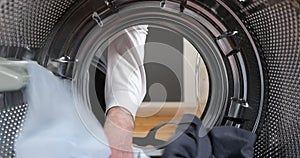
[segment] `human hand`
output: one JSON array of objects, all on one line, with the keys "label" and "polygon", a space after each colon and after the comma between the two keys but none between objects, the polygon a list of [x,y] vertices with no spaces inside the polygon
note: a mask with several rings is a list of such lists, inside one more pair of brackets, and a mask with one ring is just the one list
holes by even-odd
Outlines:
[{"label": "human hand", "polygon": [[104,130],[107,136],[110,145],[111,151],[112,152],[110,158],[133,158],[132,144],[132,140],[134,127],[134,120],[132,116],[128,111],[121,107],[113,107],[108,111],[106,120],[104,128]]}]

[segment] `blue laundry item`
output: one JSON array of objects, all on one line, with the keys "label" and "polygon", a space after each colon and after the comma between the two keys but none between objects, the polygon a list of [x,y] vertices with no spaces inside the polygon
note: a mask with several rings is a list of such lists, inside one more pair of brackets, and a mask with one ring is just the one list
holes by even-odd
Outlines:
[{"label": "blue laundry item", "polygon": [[[101,125],[95,118],[88,118],[88,125],[84,123],[76,108],[74,99],[71,88],[71,81],[58,78],[46,69],[36,63],[31,62],[28,66],[30,76],[30,80],[27,86],[25,95],[28,102],[28,109],[25,122],[21,132],[15,144],[16,154],[16,158],[101,158],[108,158],[110,154],[110,149],[105,135]],[[87,108],[81,108],[81,110],[87,110]]]},{"label": "blue laundry item", "polygon": [[170,141],[165,150],[162,157],[165,158],[253,158],[254,154],[254,145],[256,138],[256,134],[245,130],[234,127],[226,126],[215,127],[208,131],[206,128],[201,127],[202,123],[199,118],[193,115],[187,114],[183,116],[174,136]]}]

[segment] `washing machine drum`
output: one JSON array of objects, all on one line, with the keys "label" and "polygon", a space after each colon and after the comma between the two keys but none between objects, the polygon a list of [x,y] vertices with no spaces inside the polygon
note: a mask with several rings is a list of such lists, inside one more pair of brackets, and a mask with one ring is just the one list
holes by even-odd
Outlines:
[{"label": "washing machine drum", "polygon": [[[183,107],[189,104],[196,105],[193,110],[202,120],[206,127],[221,125],[233,126],[257,133],[258,137],[255,149],[255,157],[298,157],[300,154],[299,85],[300,58],[299,37],[300,28],[299,19],[300,6],[297,0],[273,1],[257,0],[253,1],[191,0],[113,0],[99,1],[95,0],[61,1],[32,1],[22,2],[1,0],[0,5],[0,18],[1,24],[0,53],[1,57],[35,60],[59,76],[73,81],[74,94],[80,105],[91,110],[101,123],[103,119],[103,112],[105,108],[104,93],[105,76],[106,70],[103,61],[109,42],[118,37],[123,30],[142,25],[148,25],[148,35],[145,47],[145,63],[147,78],[155,76],[160,76],[160,84],[164,86],[166,93],[165,98],[146,97],[145,102],[177,102]],[[24,101],[21,91],[15,92],[3,92],[0,96],[1,121],[0,136],[0,155],[6,157],[14,157],[14,142],[22,128],[28,106]],[[149,79],[149,87],[157,81],[154,77],[153,81]],[[168,79],[172,75],[172,81]]]}]

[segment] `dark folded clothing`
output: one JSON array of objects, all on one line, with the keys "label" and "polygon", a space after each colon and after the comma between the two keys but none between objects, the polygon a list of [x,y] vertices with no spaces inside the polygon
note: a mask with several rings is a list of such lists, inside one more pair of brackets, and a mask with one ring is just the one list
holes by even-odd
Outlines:
[{"label": "dark folded clothing", "polygon": [[202,123],[196,116],[188,114],[183,116],[181,122],[177,128],[176,133],[167,146],[163,154],[162,158],[252,158],[254,155],[254,145],[256,138],[255,133],[234,127],[226,126],[215,127],[209,130],[201,127]]}]

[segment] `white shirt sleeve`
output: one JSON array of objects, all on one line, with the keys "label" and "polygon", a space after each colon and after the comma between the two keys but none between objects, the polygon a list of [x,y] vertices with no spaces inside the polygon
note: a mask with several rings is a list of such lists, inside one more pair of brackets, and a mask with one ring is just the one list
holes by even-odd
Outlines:
[{"label": "white shirt sleeve", "polygon": [[120,35],[111,41],[108,48],[107,63],[106,77],[105,92],[106,108],[106,112],[111,108],[116,106],[120,106],[127,109],[134,117],[140,104],[141,104],[146,93],[146,77],[144,67],[143,65],[144,61],[144,45],[146,40],[147,30],[148,25],[140,25],[131,27],[122,31]]}]

